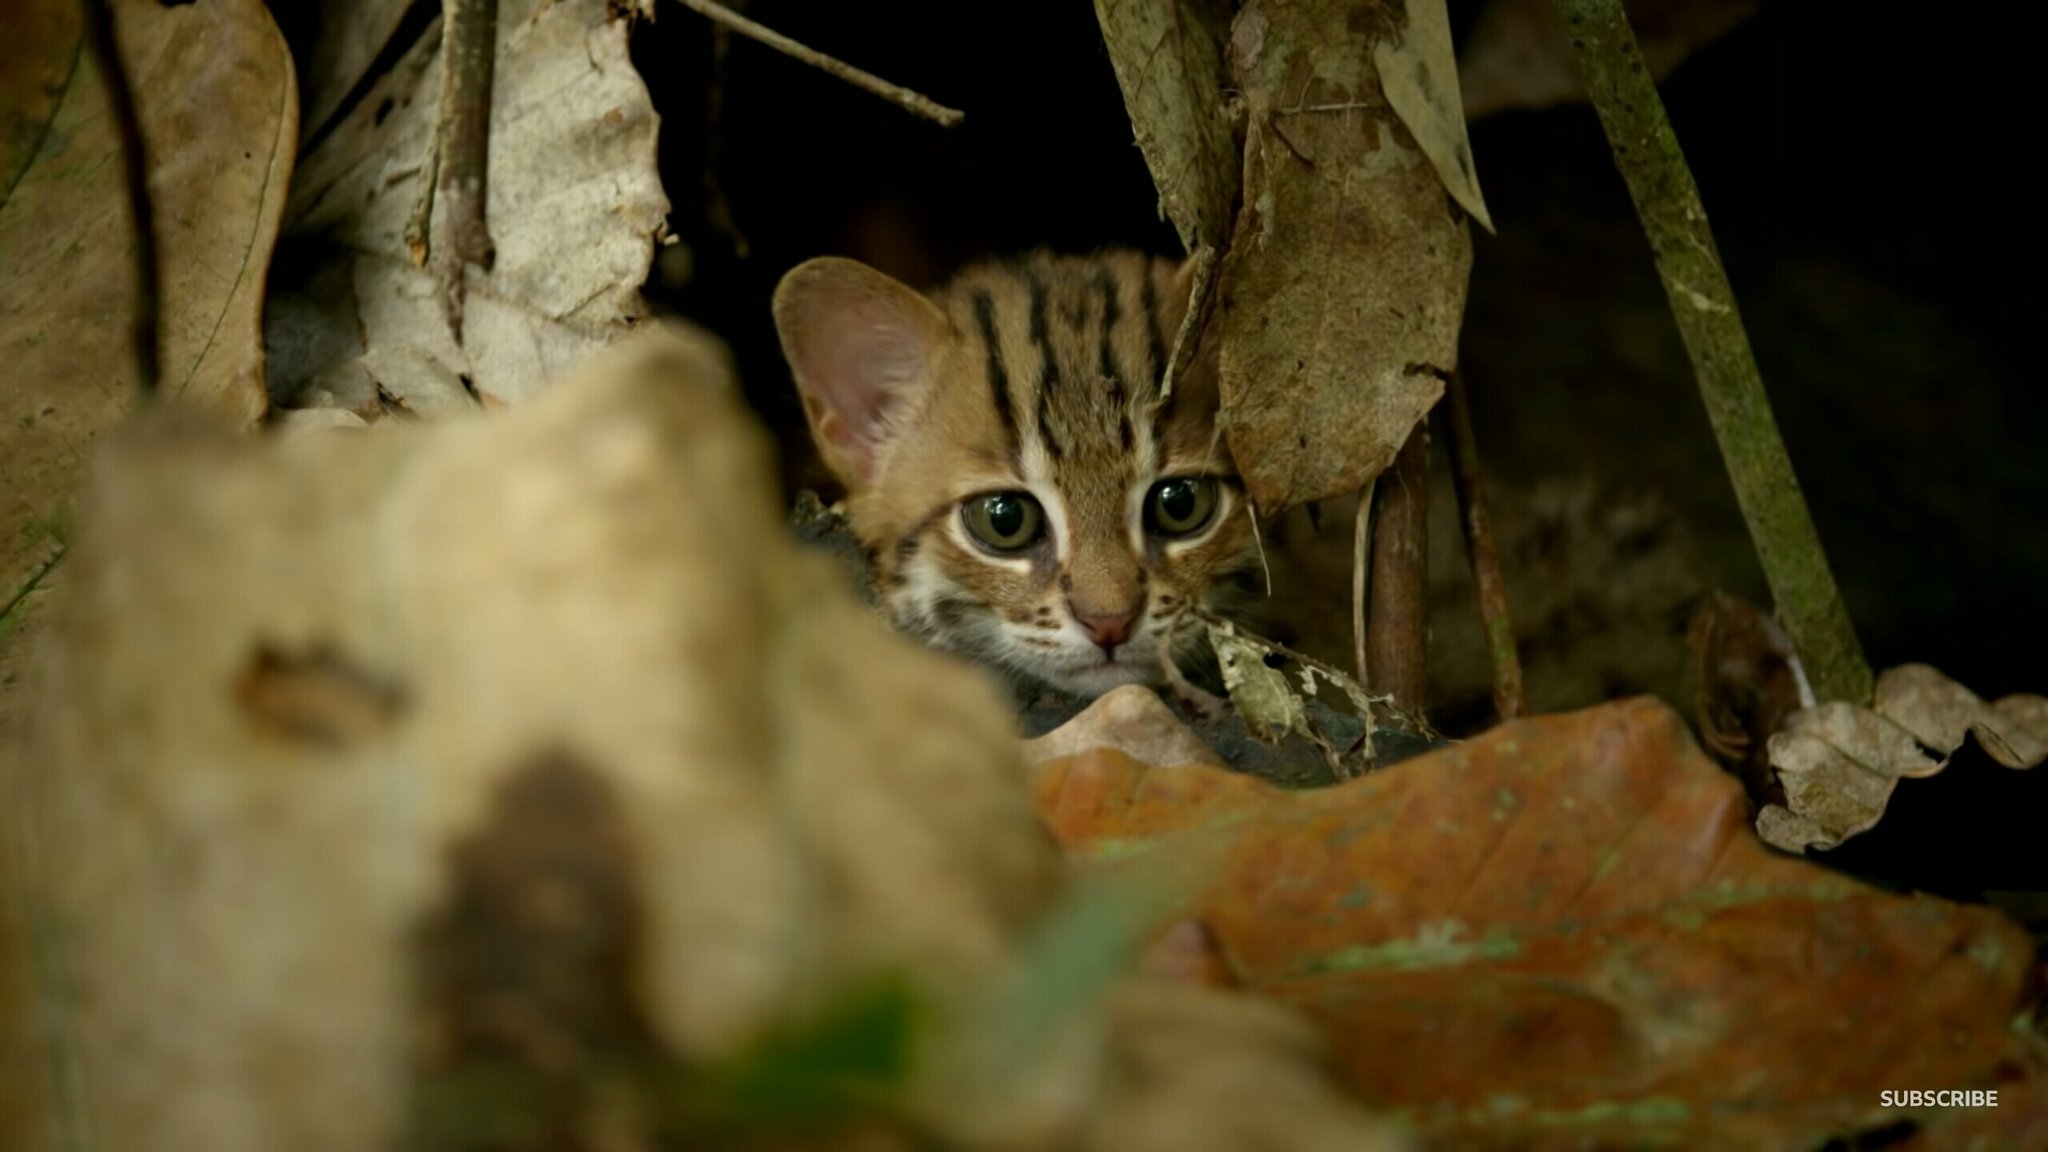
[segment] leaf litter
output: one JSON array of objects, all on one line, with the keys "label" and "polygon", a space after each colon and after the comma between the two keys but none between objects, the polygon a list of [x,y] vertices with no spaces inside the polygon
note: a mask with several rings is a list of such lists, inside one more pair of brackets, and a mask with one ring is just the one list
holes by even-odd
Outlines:
[{"label": "leaf litter", "polygon": [[1762,807],[1756,829],[1766,842],[1792,852],[1831,848],[1878,825],[1900,780],[1929,777],[1942,772],[1967,739],[1973,739],[1997,763],[2011,770],[2031,769],[2048,757],[2048,697],[2020,693],[1989,704],[1930,665],[1908,664],[1880,675],[1871,707],[1831,701],[1793,714],[1782,730],[1769,738],[1769,762],[1784,790],[1785,802]]},{"label": "leaf litter", "polygon": [[2023,1142],[2044,1120],[2037,1103],[2048,1074],[2048,1050],[2026,1020],[2035,1008],[2034,951],[2021,929],[1990,909],[1886,893],[1817,866],[1770,852],[1751,834],[1739,785],[1703,757],[1668,707],[1643,699],[1502,725],[1475,739],[1327,789],[1292,792],[1208,766],[1139,760],[1108,746],[1038,763],[1034,776],[1039,809],[1070,856],[1093,870],[1199,852],[1200,890],[1171,932],[1210,957],[1176,964],[1193,977],[1259,992],[1300,1008],[1318,1024],[1355,1091],[1378,1107],[1398,1111],[1431,1146],[1470,1148],[1807,1147],[1895,1124],[1900,1114],[1879,1108],[1879,1090],[1913,1082],[1997,1089],[2015,1108],[1928,1118],[1928,1131]]},{"label": "leaf litter", "polygon": [[515,403],[530,397],[593,351],[625,334],[647,311],[640,295],[669,208],[656,167],[657,116],[626,50],[630,22],[604,0],[504,0],[500,13],[487,212],[497,254],[491,271],[469,270],[462,341],[458,345],[442,313],[431,270],[417,267],[406,238],[430,164],[440,74],[440,24],[436,21],[307,155],[287,213],[286,239],[308,271],[286,281],[303,330],[328,334],[294,346],[308,355],[279,359],[274,390],[292,405],[341,407],[374,416],[382,401],[420,414]]},{"label": "leaf litter", "polygon": [[[83,48],[75,0],[22,0],[10,8],[0,71],[29,89],[21,103],[6,92],[0,217],[0,342],[11,384],[0,392],[0,485],[0,608],[20,611],[65,550],[73,496],[97,440],[127,415],[139,385],[130,349],[137,272],[121,148],[97,64]],[[168,6],[144,0],[113,3],[120,55],[136,84],[163,279],[159,347],[164,395],[211,409],[237,428],[251,428],[265,413],[260,315],[266,274],[293,168],[298,101],[287,49],[261,0],[220,0],[202,5]]]},{"label": "leaf litter", "polygon": [[1222,427],[1252,497],[1266,511],[1355,491],[1388,465],[1453,371],[1471,250],[1464,215],[1487,221],[1465,132],[1443,5],[1423,1],[1373,10],[1335,0],[1249,0],[1232,17],[1225,6],[1152,0],[1097,0],[1097,12],[1141,150],[1184,245],[1205,262],[1219,255],[1212,316],[1199,288],[1189,324],[1207,326],[1195,342],[1215,341],[1223,400]]}]

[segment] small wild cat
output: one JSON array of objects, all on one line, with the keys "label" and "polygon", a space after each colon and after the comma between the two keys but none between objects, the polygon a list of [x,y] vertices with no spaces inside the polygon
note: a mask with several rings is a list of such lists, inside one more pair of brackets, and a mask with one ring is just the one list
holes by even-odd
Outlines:
[{"label": "small wild cat", "polygon": [[[928,297],[854,260],[812,259],[786,275],[773,298],[774,317],[822,459],[847,484],[850,527],[873,557],[881,595],[897,626],[942,647],[1060,690],[1092,697],[1120,684],[1160,680],[1162,641],[1175,615],[1193,603],[1216,608],[1258,571],[1253,535],[1235,472],[1216,432],[1217,394],[1212,367],[1198,360],[1162,399],[1160,377],[1191,292],[1192,268],[1122,250],[1080,257],[1038,254],[971,267]],[[1199,628],[1176,636],[1181,660]]]}]

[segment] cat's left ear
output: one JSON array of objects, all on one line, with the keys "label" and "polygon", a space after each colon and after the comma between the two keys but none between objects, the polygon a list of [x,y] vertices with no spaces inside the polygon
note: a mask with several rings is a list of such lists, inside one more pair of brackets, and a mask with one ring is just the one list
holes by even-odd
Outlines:
[{"label": "cat's left ear", "polygon": [[773,296],[772,310],[782,346],[800,390],[813,435],[827,465],[852,487],[871,483],[893,423],[931,382],[934,363],[947,332],[944,316],[928,299],[901,283],[855,260],[819,257],[786,273]]}]

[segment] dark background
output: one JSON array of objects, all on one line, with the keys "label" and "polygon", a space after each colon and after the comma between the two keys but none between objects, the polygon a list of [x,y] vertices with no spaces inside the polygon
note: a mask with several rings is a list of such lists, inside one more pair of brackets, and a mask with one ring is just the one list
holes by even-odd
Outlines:
[{"label": "dark background", "polygon": [[[1695,172],[1786,439],[1873,666],[1933,662],[1987,697],[2048,687],[2048,400],[2039,385],[2043,245],[2035,218],[2041,75],[2021,5],[1986,2],[1922,5],[1766,0],[1757,18],[1691,57],[1662,87]],[[755,0],[746,11],[770,26],[969,113],[962,128],[944,130],[751,43],[734,39],[721,74],[704,20],[670,5],[635,50],[664,116],[663,164],[682,250],[665,256],[658,303],[709,325],[733,343],[752,397],[786,440],[792,483],[811,482],[800,419],[768,318],[767,299],[782,271],[815,254],[852,254],[914,283],[935,281],[966,258],[1042,245],[1079,250],[1113,242],[1178,253],[1137,149],[1087,0],[1003,4],[932,0]],[[1668,521],[1627,547],[1676,548],[1671,604],[1716,586],[1768,603],[1649,256],[1591,109],[1582,105],[1496,115],[1473,126],[1472,144],[1498,235],[1478,235],[1462,357],[1505,536],[1514,537],[1523,493],[1576,476],[1597,493],[1651,494]],[[1626,608],[1598,604],[1598,588],[1559,619],[1537,608],[1524,649],[1596,633]],[[1602,671],[1581,694],[1672,689],[1670,657],[1650,671]],[[1649,617],[1682,655],[1683,613],[1659,606]],[[1454,1],[1453,22],[1462,37],[1478,5]],[[713,129],[705,111],[715,75],[722,106]],[[729,209],[731,228],[720,224],[707,170]],[[1520,601],[1539,574],[1509,571]],[[1529,548],[1581,549],[1569,533]]]}]

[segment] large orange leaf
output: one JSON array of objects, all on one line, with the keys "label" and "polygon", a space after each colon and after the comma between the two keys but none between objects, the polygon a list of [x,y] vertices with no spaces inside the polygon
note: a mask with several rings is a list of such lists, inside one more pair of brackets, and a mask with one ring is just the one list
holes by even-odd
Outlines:
[{"label": "large orange leaf", "polygon": [[2022,931],[1990,910],[1887,893],[1765,848],[1750,830],[1740,786],[1703,758],[1674,712],[1639,699],[1505,726],[1481,738],[1319,793],[1290,793],[1209,767],[1151,767],[1114,750],[1089,751],[1045,764],[1035,780],[1041,812],[1070,854],[1108,866],[1139,853],[1176,853],[1188,839],[1229,845],[1188,913],[1209,931],[1222,977],[1298,1005],[1321,1023],[1359,1094],[1450,1146],[1809,1147],[1836,1133],[1894,1125],[1912,1114],[1880,1109],[1881,1090],[2003,1087],[2012,1105],[1966,1126],[2016,1139],[2042,1108],[2040,1043],[2025,1025],[2034,951]]}]

